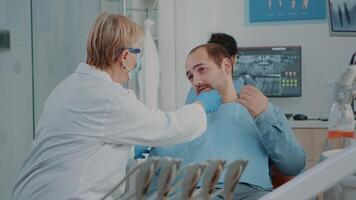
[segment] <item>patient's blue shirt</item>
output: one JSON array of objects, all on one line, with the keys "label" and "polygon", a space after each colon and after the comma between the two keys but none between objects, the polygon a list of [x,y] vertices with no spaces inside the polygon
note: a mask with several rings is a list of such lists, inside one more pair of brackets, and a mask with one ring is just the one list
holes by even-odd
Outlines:
[{"label": "patient's blue shirt", "polygon": [[[217,112],[207,114],[208,123],[206,132],[200,137],[190,142],[164,147],[153,147],[149,156],[167,156],[181,159],[183,166],[190,163],[203,162],[208,160],[217,159],[226,160],[229,162],[241,159],[249,161],[239,182],[244,182],[265,188],[272,188],[269,172],[269,159],[284,175],[294,176],[303,170],[306,162],[306,156],[303,148],[298,142],[283,113],[279,108],[271,103],[268,104],[267,110],[254,120],[245,107],[238,103],[234,102],[221,105]],[[196,98],[195,92],[190,88],[186,101],[187,104],[194,102]],[[238,94],[244,85],[236,80],[234,84]],[[220,178],[219,182],[223,184],[224,174]]]},{"label": "patient's blue shirt", "polygon": [[[228,103],[226,104],[222,104],[217,112],[207,114],[208,124],[207,131],[200,137],[190,142],[167,147],[152,148],[150,156],[168,156],[182,159],[183,166],[189,163],[202,162],[207,160],[218,159],[227,160],[228,163],[239,159],[248,160],[249,162],[239,182],[245,182],[266,188],[271,188],[271,183],[269,175],[268,155],[261,141],[258,128],[257,128],[254,120],[245,108],[241,105],[237,103]],[[223,183],[224,173],[220,178],[219,182]]]}]

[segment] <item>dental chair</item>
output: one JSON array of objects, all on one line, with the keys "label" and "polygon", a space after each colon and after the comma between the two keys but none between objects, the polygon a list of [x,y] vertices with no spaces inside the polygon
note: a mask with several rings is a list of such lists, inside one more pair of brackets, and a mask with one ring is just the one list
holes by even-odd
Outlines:
[{"label": "dental chair", "polygon": [[294,178],[294,176],[289,176],[285,175],[280,171],[273,165],[270,168],[270,175],[273,187],[273,189],[275,189]]}]

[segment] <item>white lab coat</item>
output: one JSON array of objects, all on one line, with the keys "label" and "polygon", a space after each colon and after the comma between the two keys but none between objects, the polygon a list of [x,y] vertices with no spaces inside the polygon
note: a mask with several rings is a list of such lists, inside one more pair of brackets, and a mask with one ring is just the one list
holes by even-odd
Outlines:
[{"label": "white lab coat", "polygon": [[[123,88],[120,84],[113,82],[109,75],[86,64],[80,64],[75,72],[59,84],[49,96],[46,102],[36,131],[37,135],[30,152],[22,168],[22,172],[13,190],[13,196],[15,200],[46,200],[69,199],[83,199],[87,200],[98,199],[104,195],[125,176],[127,160],[132,157],[133,144],[153,146],[169,145],[191,140],[202,134],[206,128],[206,116],[202,107],[196,104],[187,105],[173,112],[164,112],[155,109],[151,109],[138,101],[133,91]],[[120,187],[121,192],[125,189]]]},{"label": "white lab coat", "polygon": [[143,52],[142,69],[139,75],[140,80],[139,87],[140,95],[140,100],[145,104],[153,108],[157,108],[158,101],[159,83],[159,77],[160,73],[159,66],[159,61],[158,52],[153,38],[151,32],[150,28],[155,24],[151,19],[146,19],[144,23],[144,27],[145,33],[143,45]]}]

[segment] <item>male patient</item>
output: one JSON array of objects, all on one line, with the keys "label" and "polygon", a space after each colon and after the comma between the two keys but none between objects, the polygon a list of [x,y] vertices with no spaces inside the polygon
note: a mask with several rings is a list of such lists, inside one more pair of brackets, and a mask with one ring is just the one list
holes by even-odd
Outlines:
[{"label": "male patient", "polygon": [[[208,160],[217,159],[227,160],[229,162],[240,159],[248,160],[249,162],[237,186],[233,199],[255,200],[259,198],[270,191],[272,187],[269,172],[269,158],[279,170],[286,175],[295,175],[302,171],[304,167],[306,158],[302,147],[298,144],[294,135],[285,117],[282,112],[268,101],[267,97],[262,94],[259,90],[252,86],[246,86],[237,94],[233,85],[232,74],[233,69],[231,58],[225,49],[221,46],[217,44],[204,44],[193,49],[189,54],[186,61],[186,75],[197,94],[214,89],[216,89],[222,97],[222,104],[218,111],[207,115],[208,119],[208,127],[204,135],[190,142],[166,147],[154,148],[151,151],[150,156],[167,156],[182,159],[183,166],[190,163],[201,162]],[[217,187],[223,188],[223,178],[222,176]]]},{"label": "male patient", "polygon": [[[228,53],[231,60],[233,64],[233,68],[237,63],[238,55],[238,49],[237,42],[234,37],[230,35],[225,33],[218,32],[216,33],[212,33],[207,43],[213,43],[222,45],[226,50]],[[246,75],[239,77],[236,79],[234,79],[234,85],[237,92],[239,94],[242,88],[245,84],[255,85],[253,86],[257,87],[259,85],[250,75],[246,74]],[[193,103],[196,99],[197,95],[193,88],[191,88],[187,96],[186,100],[186,104],[188,104]]]}]

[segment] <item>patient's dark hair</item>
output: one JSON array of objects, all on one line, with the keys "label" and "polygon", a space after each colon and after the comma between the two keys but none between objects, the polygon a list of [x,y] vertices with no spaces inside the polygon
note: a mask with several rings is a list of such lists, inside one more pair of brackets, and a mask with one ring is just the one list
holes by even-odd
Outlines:
[{"label": "patient's dark hair", "polygon": [[214,43],[222,45],[227,51],[230,56],[231,57],[237,55],[238,51],[238,48],[236,40],[231,36],[227,34],[223,33],[212,33],[210,38],[207,43]]},{"label": "patient's dark hair", "polygon": [[219,66],[219,68],[224,58],[226,58],[230,60],[231,64],[232,64],[231,58],[226,49],[221,45],[213,43],[208,43],[210,44],[206,44],[200,45],[194,48],[190,51],[189,55],[202,48],[206,50],[207,53],[209,58],[213,60],[213,62]]}]

